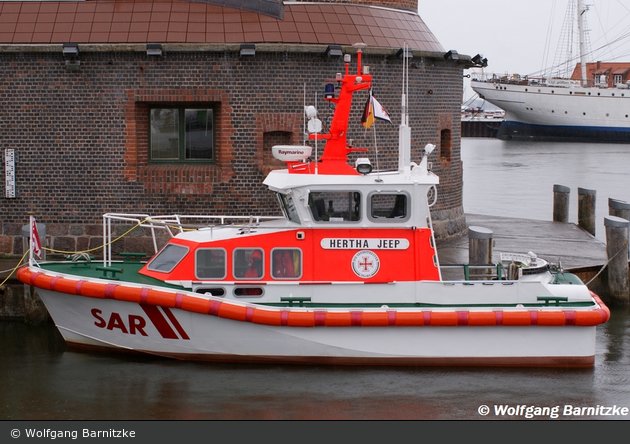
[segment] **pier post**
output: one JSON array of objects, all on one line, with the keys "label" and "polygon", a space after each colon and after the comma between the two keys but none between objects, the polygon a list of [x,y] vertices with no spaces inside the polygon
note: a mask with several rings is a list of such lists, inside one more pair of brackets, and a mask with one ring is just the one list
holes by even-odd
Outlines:
[{"label": "pier post", "polygon": [[628,305],[630,300],[629,263],[628,245],[630,221],[616,216],[605,216],[604,221],[606,232],[608,264],[607,268],[608,284],[608,288],[611,299],[611,305]]},{"label": "pier post", "polygon": [[578,188],[578,225],[595,237],[596,215],[596,191],[582,188]]},{"label": "pier post", "polygon": [[623,201],[615,199],[610,198],[608,199],[609,211],[609,215],[619,217],[630,221],[630,203]]},{"label": "pier post", "polygon": [[[474,226],[470,226],[468,235],[469,239],[469,265],[487,265],[492,263],[492,241],[493,232],[490,230],[482,227]],[[490,275],[490,268],[486,269],[473,269],[470,270],[469,275],[480,277]]]},{"label": "pier post", "polygon": [[569,219],[569,208],[570,188],[565,186],[556,184],[553,188],[554,195],[553,208],[553,221],[558,222],[562,222],[567,223]]}]

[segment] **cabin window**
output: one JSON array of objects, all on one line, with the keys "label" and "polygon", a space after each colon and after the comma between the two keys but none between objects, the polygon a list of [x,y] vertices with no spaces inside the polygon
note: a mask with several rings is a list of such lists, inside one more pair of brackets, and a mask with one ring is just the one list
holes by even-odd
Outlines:
[{"label": "cabin window", "polygon": [[195,289],[195,293],[210,295],[216,297],[221,297],[225,296],[225,289],[221,287],[198,287]]},{"label": "cabin window", "polygon": [[404,193],[372,193],[368,199],[369,207],[368,212],[370,220],[377,222],[399,222],[408,220],[410,215],[410,198],[408,194]]},{"label": "cabin window", "polygon": [[149,112],[149,162],[154,163],[213,163],[215,159],[214,139],[214,112],[212,107],[197,108],[181,107],[150,107]]},{"label": "cabin window", "polygon": [[286,218],[291,221],[300,224],[300,219],[292,197],[288,195],[277,193],[278,198],[283,212]]},{"label": "cabin window", "polygon": [[165,273],[170,273],[184,257],[185,257],[189,250],[188,248],[180,245],[172,244],[167,244],[155,258],[151,260],[147,267],[147,270]]},{"label": "cabin window", "polygon": [[360,221],[361,217],[361,193],[353,191],[319,191],[309,193],[309,207],[314,221],[319,222],[353,222]]},{"label": "cabin window", "polygon": [[302,274],[302,254],[301,250],[292,248],[277,248],[272,250],[271,257],[271,274],[274,279],[299,279]]},{"label": "cabin window", "polygon": [[254,248],[236,248],[233,253],[234,258],[233,271],[234,278],[239,279],[262,279],[264,272],[264,253],[262,249]]},{"label": "cabin window", "polygon": [[195,261],[195,269],[197,279],[224,279],[227,274],[226,258],[227,254],[224,249],[212,248],[200,248],[196,250]]},{"label": "cabin window", "polygon": [[239,286],[234,289],[234,296],[239,297],[259,297],[263,295],[263,288],[259,287],[245,286]]}]

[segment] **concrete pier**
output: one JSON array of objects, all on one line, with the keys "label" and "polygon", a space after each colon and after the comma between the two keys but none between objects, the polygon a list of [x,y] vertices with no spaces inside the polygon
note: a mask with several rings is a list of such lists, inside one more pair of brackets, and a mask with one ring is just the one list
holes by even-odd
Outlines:
[{"label": "concrete pier", "polygon": [[501,124],[501,121],[486,119],[478,119],[473,120],[461,120],[461,137],[478,137],[495,138],[498,130]]}]

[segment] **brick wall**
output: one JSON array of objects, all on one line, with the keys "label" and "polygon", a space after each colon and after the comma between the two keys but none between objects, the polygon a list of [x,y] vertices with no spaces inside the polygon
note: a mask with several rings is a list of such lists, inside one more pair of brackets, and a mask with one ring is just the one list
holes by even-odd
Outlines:
[{"label": "brick wall", "polygon": [[[34,52],[0,53],[0,146],[17,150],[16,179],[18,198],[4,198],[4,181],[0,182],[0,255],[18,256],[23,253],[21,227],[28,222],[27,212],[34,212],[39,222],[46,225],[49,247],[65,251],[76,251],[101,243],[101,214],[108,212],[163,214],[278,214],[275,197],[261,185],[267,171],[277,166],[267,151],[277,140],[301,143],[303,97],[306,89],[307,104],[313,104],[317,92],[319,116],[326,123],[333,110],[322,98],[325,81],[345,69],[340,59],[322,57],[319,53],[257,51],[254,57],[240,58],[236,52],[216,51],[168,52],[164,58],[149,58],[143,52],[81,52],[80,71],[68,72],[59,53]],[[420,151],[427,142],[439,145],[441,129],[450,128],[452,137],[450,161],[440,161],[438,148],[430,157],[434,172],[441,176],[438,201],[433,208],[438,240],[463,233],[462,186],[459,115],[462,90],[462,68],[446,61],[414,55],[410,70],[410,121],[412,128],[412,160],[420,162]],[[212,104],[216,106],[217,155],[215,165],[169,166],[148,164],[148,105],[153,103],[180,104]],[[364,52],[364,62],[374,76],[374,94],[391,115],[394,124],[376,123],[380,168],[396,168],[402,68],[398,56]],[[357,93],[353,107],[354,120],[348,130],[355,146],[371,148],[368,154],[374,160],[373,137],[359,123],[366,93]],[[143,240],[133,239],[138,248],[147,247]]]}]

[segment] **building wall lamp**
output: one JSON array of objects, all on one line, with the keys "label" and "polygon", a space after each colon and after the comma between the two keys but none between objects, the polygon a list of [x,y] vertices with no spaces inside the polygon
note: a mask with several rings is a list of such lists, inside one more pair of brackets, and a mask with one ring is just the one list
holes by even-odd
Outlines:
[{"label": "building wall lamp", "polygon": [[409,48],[401,48],[397,51],[396,56],[399,58],[413,58],[412,50]]},{"label": "building wall lamp", "polygon": [[79,53],[78,44],[74,43],[64,43],[62,46],[62,52],[65,59],[66,69],[68,71],[78,71],[80,67],[80,62],[78,59]]},{"label": "building wall lamp", "polygon": [[448,52],[444,54],[444,58],[447,60],[452,60],[454,61],[459,60],[459,55],[457,51],[455,50],[449,50]]},{"label": "building wall lamp", "polygon": [[480,54],[478,54],[471,59],[473,63],[477,66],[482,67],[486,67],[488,66],[488,62],[487,58],[485,58]]},{"label": "building wall lamp", "polygon": [[254,56],[255,54],[255,45],[253,44],[241,44],[240,47],[240,56]]},{"label": "building wall lamp", "polygon": [[147,56],[155,56],[159,57],[163,56],[163,52],[162,45],[158,43],[147,43],[146,46]]},{"label": "building wall lamp", "polygon": [[325,56],[326,55],[329,57],[342,57],[343,55],[342,47],[337,45],[330,45],[326,48],[325,52]]}]

